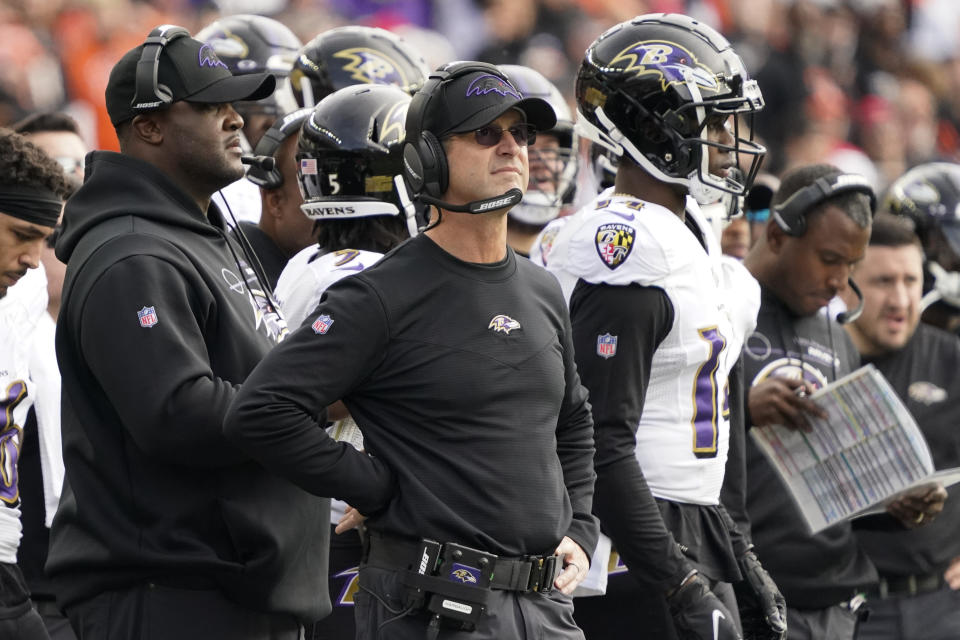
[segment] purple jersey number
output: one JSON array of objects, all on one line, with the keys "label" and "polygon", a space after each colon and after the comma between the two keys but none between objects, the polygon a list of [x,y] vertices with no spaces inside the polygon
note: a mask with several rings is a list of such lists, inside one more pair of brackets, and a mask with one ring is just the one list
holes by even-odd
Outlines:
[{"label": "purple jersey number", "polygon": [[[715,458],[717,454],[718,414],[721,409],[719,401],[719,390],[717,376],[720,358],[726,344],[725,339],[719,332],[716,326],[698,329],[699,337],[708,343],[710,347],[707,358],[700,367],[694,380],[693,395],[694,408],[692,421],[693,431],[693,452],[697,458]],[[725,416],[729,413],[727,394],[728,386],[724,380],[722,408]]]},{"label": "purple jersey number", "polygon": [[27,397],[27,390],[26,383],[18,380],[10,384],[5,393],[0,399],[0,404],[3,410],[0,419],[0,501],[9,505],[14,505],[19,501],[18,482],[18,461],[22,440],[22,426],[17,424],[14,413],[16,407]]}]

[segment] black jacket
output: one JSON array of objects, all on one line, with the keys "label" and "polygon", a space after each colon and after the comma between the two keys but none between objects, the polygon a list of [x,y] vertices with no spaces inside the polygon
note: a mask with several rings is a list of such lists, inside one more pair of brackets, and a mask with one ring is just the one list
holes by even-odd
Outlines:
[{"label": "black jacket", "polygon": [[62,423],[66,477],[60,507],[53,523],[47,568],[63,607],[106,591],[148,581],[207,585],[220,589],[227,597],[250,608],[294,615],[306,623],[328,613],[326,556],[330,505],[265,470],[221,437],[222,418],[239,385],[285,330],[244,260],[241,248],[228,239],[219,211],[211,204],[207,217],[187,195],[152,165],[125,155],[98,151],[88,156],[86,182],[67,205],[56,253],[68,266],[55,345],[63,378]]}]

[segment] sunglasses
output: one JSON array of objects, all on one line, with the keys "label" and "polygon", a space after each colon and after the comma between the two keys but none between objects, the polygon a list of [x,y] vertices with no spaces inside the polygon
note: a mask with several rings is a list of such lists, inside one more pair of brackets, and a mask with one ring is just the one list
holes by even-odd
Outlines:
[{"label": "sunglasses", "polygon": [[[492,125],[488,125],[474,130],[475,139],[478,144],[484,147],[491,147],[500,143],[505,130],[498,126]],[[536,138],[536,129],[533,125],[524,123],[512,126],[507,129],[514,139],[518,146],[526,146],[535,142]]]}]

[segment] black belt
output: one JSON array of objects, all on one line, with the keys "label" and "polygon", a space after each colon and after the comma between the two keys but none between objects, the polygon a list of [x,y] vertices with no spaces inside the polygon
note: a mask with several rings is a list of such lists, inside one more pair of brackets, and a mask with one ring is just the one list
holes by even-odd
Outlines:
[{"label": "black belt", "polygon": [[[490,587],[497,590],[514,591],[523,593],[536,592],[544,594],[550,593],[554,587],[554,581],[562,570],[559,557],[552,555],[511,558],[498,556],[494,564]],[[365,564],[376,567],[390,570],[401,569],[416,571],[420,561],[419,544],[377,532],[368,531],[368,547]]]},{"label": "black belt", "polygon": [[904,595],[913,596],[938,591],[946,584],[941,572],[927,575],[881,576],[878,584],[877,593],[881,598]]}]

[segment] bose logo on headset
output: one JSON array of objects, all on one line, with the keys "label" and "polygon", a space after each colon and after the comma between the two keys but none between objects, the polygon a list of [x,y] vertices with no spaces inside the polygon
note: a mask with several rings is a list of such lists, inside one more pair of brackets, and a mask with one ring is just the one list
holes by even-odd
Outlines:
[{"label": "bose logo on headset", "polygon": [[807,226],[806,213],[833,197],[847,193],[860,193],[869,197],[871,215],[875,212],[877,203],[873,188],[865,177],[857,174],[840,174],[820,177],[812,184],[801,188],[781,203],[771,207],[771,214],[777,224],[787,235],[798,237],[804,234]]},{"label": "bose logo on headset", "polygon": [[[168,87],[158,84],[158,75],[160,55],[164,47],[172,41],[180,37],[190,37],[189,33],[185,28],[169,24],[156,27],[148,36],[145,41],[141,56],[137,64],[135,82],[135,92],[130,107],[135,111],[141,111],[154,109],[163,105],[172,103],[173,97]],[[144,98],[155,98],[155,100],[144,102]]]}]

